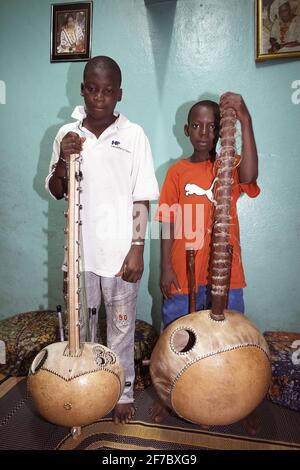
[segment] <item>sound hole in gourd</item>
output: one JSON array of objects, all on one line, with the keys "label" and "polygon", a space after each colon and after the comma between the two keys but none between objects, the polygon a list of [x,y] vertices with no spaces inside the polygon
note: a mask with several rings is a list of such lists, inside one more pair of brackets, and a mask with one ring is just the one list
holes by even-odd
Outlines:
[{"label": "sound hole in gourd", "polygon": [[31,370],[30,371],[33,375],[42,367],[46,360],[48,355],[48,353],[47,349],[43,349],[36,357],[33,362],[31,366]]},{"label": "sound hole in gourd", "polygon": [[196,336],[194,332],[188,329],[183,329],[175,331],[172,337],[172,346],[176,353],[185,353],[190,351],[194,346],[196,342]]}]

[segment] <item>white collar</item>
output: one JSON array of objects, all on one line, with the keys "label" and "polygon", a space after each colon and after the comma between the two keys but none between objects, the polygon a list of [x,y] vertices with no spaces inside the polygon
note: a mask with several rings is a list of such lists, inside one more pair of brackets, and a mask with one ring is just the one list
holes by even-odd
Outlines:
[{"label": "white collar", "polygon": [[[118,112],[114,112],[114,116],[118,117],[114,124],[119,128],[126,128],[130,127],[131,123],[130,122],[125,116]],[[85,107],[80,105],[75,107],[71,115],[71,117],[77,120],[78,121],[82,122],[86,115]]]}]

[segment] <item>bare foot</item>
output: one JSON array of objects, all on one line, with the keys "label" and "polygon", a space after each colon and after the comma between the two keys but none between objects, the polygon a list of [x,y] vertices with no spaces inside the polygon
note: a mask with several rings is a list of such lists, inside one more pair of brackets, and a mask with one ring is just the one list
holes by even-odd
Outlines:
[{"label": "bare foot", "polygon": [[171,410],[159,400],[156,400],[152,405],[149,410],[150,418],[151,416],[152,421],[156,423],[160,423],[164,421],[168,416],[171,412]]},{"label": "bare foot", "polygon": [[[149,413],[151,418],[153,422],[157,423],[161,423],[168,417],[172,410],[165,405],[160,400],[156,400],[152,405],[149,410]],[[200,428],[204,430],[209,430],[210,426],[208,425],[199,425]]]},{"label": "bare foot", "polygon": [[133,418],[135,413],[135,409],[133,403],[124,404],[118,403],[115,407],[113,411],[113,419],[115,424],[126,424]]},{"label": "bare foot", "polygon": [[253,436],[257,435],[260,430],[260,425],[257,413],[254,410],[252,413],[245,418],[244,419],[242,422],[244,428],[248,435]]}]

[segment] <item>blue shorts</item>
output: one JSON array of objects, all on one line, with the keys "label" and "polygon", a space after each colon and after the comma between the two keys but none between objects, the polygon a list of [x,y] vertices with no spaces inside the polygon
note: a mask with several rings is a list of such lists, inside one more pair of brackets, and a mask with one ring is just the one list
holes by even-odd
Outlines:
[{"label": "blue shorts", "polygon": [[[163,301],[162,313],[164,328],[173,321],[189,313],[189,296],[185,294],[175,294],[170,298]],[[237,289],[230,289],[228,296],[228,309],[236,310],[244,314],[245,307],[244,306],[243,291],[242,287]],[[196,299],[196,311],[211,309],[211,290],[209,286],[199,286]]]}]

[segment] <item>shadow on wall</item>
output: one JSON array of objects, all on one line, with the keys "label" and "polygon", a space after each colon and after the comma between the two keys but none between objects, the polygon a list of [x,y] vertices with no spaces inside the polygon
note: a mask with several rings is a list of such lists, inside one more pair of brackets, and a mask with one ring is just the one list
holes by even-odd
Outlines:
[{"label": "shadow on wall", "polygon": [[157,88],[159,94],[162,95],[164,88],[164,84],[168,63],[169,54],[172,40],[172,36],[177,3],[177,0],[168,1],[166,2],[149,0],[151,1],[145,2],[147,9],[147,17],[148,27],[152,50],[156,74]]},{"label": "shadow on wall", "polygon": [[[204,93],[200,95],[193,101],[188,101],[182,104],[177,110],[175,116],[175,122],[173,126],[173,134],[176,139],[178,144],[181,149],[179,157],[171,158],[156,170],[156,176],[161,190],[167,172],[170,167],[181,159],[191,156],[193,149],[189,140],[184,133],[184,126],[186,123],[189,110],[196,102],[203,100],[211,100],[219,103],[219,96],[211,93]],[[157,331],[160,331],[161,325],[161,307],[162,297],[159,286],[160,270],[160,241],[150,238],[150,256],[149,269],[150,273],[148,286],[149,292],[153,300],[151,314],[153,324]],[[161,298],[161,302],[157,300]]]},{"label": "shadow on wall", "polygon": [[[47,245],[44,247],[47,254],[43,264],[47,266],[47,276],[44,280],[47,285],[47,290],[43,295],[46,308],[54,308],[58,304],[63,304],[62,287],[62,277],[61,266],[63,261],[64,251],[64,234],[63,232],[65,221],[63,214],[66,205],[64,201],[56,201],[45,191],[45,178],[48,175],[53,143],[55,137],[60,127],[69,122],[72,122],[71,114],[75,106],[81,103],[80,90],[80,86],[82,79],[82,64],[78,63],[72,63],[68,69],[66,86],[61,82],[61,87],[65,86],[68,105],[61,108],[57,116],[60,121],[47,129],[42,139],[40,146],[40,152],[36,175],[33,182],[33,188],[41,198],[48,202],[48,211],[43,213],[45,218],[45,222],[43,231],[47,237]],[[61,65],[55,63],[54,67]]]}]

